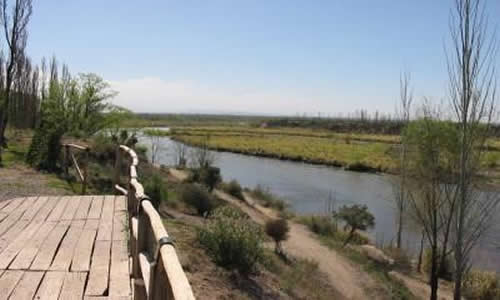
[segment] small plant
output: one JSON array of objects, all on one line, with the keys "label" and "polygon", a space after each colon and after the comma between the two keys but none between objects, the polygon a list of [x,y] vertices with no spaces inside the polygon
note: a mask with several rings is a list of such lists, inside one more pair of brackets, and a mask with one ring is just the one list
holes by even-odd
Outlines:
[{"label": "small plant", "polygon": [[207,189],[200,185],[194,184],[186,184],[181,187],[179,195],[180,200],[195,208],[198,214],[201,216],[207,215],[209,213],[214,209],[215,205],[215,201],[212,195],[208,191]]},{"label": "small plant", "polygon": [[196,182],[200,183],[204,185],[208,188],[209,191],[212,191],[218,183],[219,184],[222,180],[222,179],[219,168],[211,166],[207,166],[209,167],[205,167],[193,170],[190,180],[192,182]]},{"label": "small plant", "polygon": [[268,221],[265,225],[265,230],[267,234],[275,241],[275,252],[278,254],[283,254],[281,243],[289,238],[289,234],[290,228],[287,220],[283,219],[272,220]]},{"label": "small plant", "polygon": [[168,191],[165,184],[162,179],[158,174],[154,174],[145,184],[145,192],[149,197],[154,207],[158,209],[161,203],[167,202],[168,198]]},{"label": "small plant", "polygon": [[494,272],[487,272],[476,270],[471,270],[465,277],[463,284],[464,292],[467,299],[489,300],[492,299],[500,299],[500,285],[497,276]]},{"label": "small plant", "polygon": [[368,210],[367,205],[360,206],[356,204],[351,206],[344,206],[340,208],[338,213],[335,213],[335,217],[345,222],[346,228],[350,228],[349,235],[345,240],[343,246],[345,247],[352,239],[356,230],[366,230],[375,227],[375,218]]},{"label": "small plant", "polygon": [[287,209],[288,208],[288,204],[284,200],[279,198],[271,193],[269,189],[261,185],[257,185],[254,189],[250,191],[251,195],[265,207],[268,207],[276,209],[279,211],[283,211]]},{"label": "small plant", "polygon": [[335,224],[333,223],[331,218],[326,216],[311,216],[303,219],[302,222],[303,223],[313,232],[319,235],[326,236],[332,236],[335,234],[336,230]]},{"label": "small plant", "polygon": [[226,184],[222,184],[222,189],[227,193],[241,200],[244,200],[243,191],[243,190],[240,184],[235,180],[231,180],[230,182]]},{"label": "small plant", "polygon": [[[437,267],[438,273],[438,277],[444,279],[449,280],[453,279],[454,268],[454,264],[453,259],[451,255],[447,255],[444,261],[444,265],[440,266],[441,258],[441,251],[438,247],[437,251],[438,255],[437,260],[438,262]],[[425,274],[430,274],[432,266],[432,253],[431,248],[427,248],[424,252],[423,259],[423,263],[422,267]]]},{"label": "small plant", "polygon": [[206,228],[201,229],[198,233],[198,240],[207,250],[208,254],[214,259],[215,263],[229,270],[237,270],[242,274],[248,274],[255,271],[258,262],[262,261],[264,256],[263,243],[263,234],[259,227],[240,211],[228,206],[217,208],[211,216]]}]

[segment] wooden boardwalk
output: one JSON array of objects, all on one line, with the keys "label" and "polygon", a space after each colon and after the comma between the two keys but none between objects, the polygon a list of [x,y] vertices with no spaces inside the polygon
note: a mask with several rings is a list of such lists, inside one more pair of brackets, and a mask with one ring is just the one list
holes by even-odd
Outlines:
[{"label": "wooden boardwalk", "polygon": [[23,300],[34,299],[68,299],[123,300],[132,298],[132,288],[130,272],[130,256],[127,245],[129,237],[126,196],[86,196],[66,196],[17,198],[0,203],[0,300],[7,299]]}]

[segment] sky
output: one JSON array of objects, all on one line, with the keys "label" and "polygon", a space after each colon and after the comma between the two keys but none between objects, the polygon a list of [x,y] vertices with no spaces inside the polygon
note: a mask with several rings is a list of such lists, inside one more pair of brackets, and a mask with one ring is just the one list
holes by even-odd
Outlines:
[{"label": "sky", "polygon": [[[34,2],[33,16],[29,28],[28,52],[35,62],[53,55],[68,65],[72,73],[89,72],[100,74],[119,93],[112,102],[138,112],[227,113],[294,115],[298,114],[329,115],[345,114],[359,109],[393,113],[399,96],[399,79],[401,72],[410,72],[416,102],[425,97],[440,101],[446,98],[447,73],[444,51],[449,35],[449,16],[453,0],[310,0],[220,0],[178,1],[156,0],[140,1],[118,0],[98,0],[76,1],[43,0]],[[492,27],[499,27],[500,0],[489,0],[487,9]]]}]

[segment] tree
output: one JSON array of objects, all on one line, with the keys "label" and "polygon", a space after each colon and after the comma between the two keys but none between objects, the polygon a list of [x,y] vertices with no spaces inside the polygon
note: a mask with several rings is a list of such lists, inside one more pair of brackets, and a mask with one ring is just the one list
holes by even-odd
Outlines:
[{"label": "tree", "polygon": [[14,80],[17,65],[23,56],[26,47],[28,34],[27,28],[32,12],[32,0],[16,0],[11,13],[9,13],[9,9],[8,0],[0,0],[0,7],[1,12],[0,17],[0,24],[2,25],[7,46],[8,57],[5,70],[5,84],[3,93],[4,95],[0,108],[0,163],[1,165],[2,150],[6,145],[5,132],[9,119],[9,110],[11,103],[11,94],[12,84]]},{"label": "tree", "polygon": [[458,133],[454,124],[450,122],[441,121],[439,110],[433,110],[427,105],[423,105],[423,116],[420,120],[410,123],[405,132],[403,138],[408,146],[408,169],[413,179],[414,188],[408,189],[408,203],[413,217],[423,230],[430,249],[430,255],[431,269],[430,273],[431,299],[437,299],[439,268],[441,255],[440,251],[447,242],[449,231],[446,230],[451,222],[453,212],[449,204],[448,190],[454,185],[452,181],[457,158],[457,151]]},{"label": "tree", "polygon": [[184,143],[180,142],[176,142],[175,141],[174,146],[175,163],[177,167],[182,168],[186,167],[187,163],[188,163],[187,159],[188,157],[188,148]]},{"label": "tree", "polygon": [[[397,213],[397,228],[396,247],[400,250],[402,241],[402,235],[404,227],[404,220],[407,203],[407,186],[406,188],[407,180],[407,145],[404,139],[401,139],[401,145],[399,159],[399,180],[395,182],[394,191],[394,197]],[[413,99],[413,94],[410,88],[410,73],[405,73],[400,76],[400,105],[398,113],[403,125],[403,130],[408,124],[410,120],[411,107]]]},{"label": "tree", "polygon": [[344,242],[343,247],[344,247],[353,239],[354,235],[357,230],[365,230],[373,228],[375,225],[375,218],[368,210],[367,205],[360,206],[356,204],[351,206],[342,206],[339,210],[335,217],[345,222],[346,228],[350,228],[348,236]]},{"label": "tree", "polygon": [[265,231],[275,242],[275,252],[278,254],[283,254],[283,250],[281,244],[284,241],[288,239],[289,235],[290,228],[288,223],[286,219],[280,219],[282,218],[274,220],[269,220],[265,225]]},{"label": "tree", "polygon": [[209,150],[209,142],[210,138],[211,137],[207,136],[202,139],[202,141],[197,146],[197,147],[192,150],[192,164],[193,162],[195,168],[203,169],[212,166],[215,160],[215,156],[213,152]]},{"label": "tree", "polygon": [[485,142],[491,123],[496,101],[496,85],[495,62],[498,47],[494,33],[489,28],[484,1],[478,0],[456,0],[450,23],[451,43],[451,49],[447,54],[450,101],[460,133],[458,174],[457,175],[457,188],[454,194],[457,199],[453,227],[453,249],[456,267],[454,299],[459,300],[462,294],[462,281],[470,265],[470,253],[485,232],[490,226],[499,201],[498,195],[478,192],[478,173]]}]

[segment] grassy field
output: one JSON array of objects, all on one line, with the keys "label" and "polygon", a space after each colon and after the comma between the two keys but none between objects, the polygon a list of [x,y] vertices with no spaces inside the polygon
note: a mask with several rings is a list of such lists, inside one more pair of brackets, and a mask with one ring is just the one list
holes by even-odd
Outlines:
[{"label": "grassy field", "polygon": [[[399,136],[391,135],[352,133],[338,133],[326,130],[299,128],[260,128],[245,126],[202,126],[198,127],[174,127],[171,132],[173,138],[191,145],[199,145],[208,141],[208,145],[212,150],[227,151],[252,155],[342,167],[350,170],[361,171],[377,171],[391,173],[396,173],[399,144]],[[500,159],[500,139],[495,138],[488,141],[488,146],[482,162],[487,171],[487,176],[495,179],[500,178],[500,169],[498,163]]]}]

